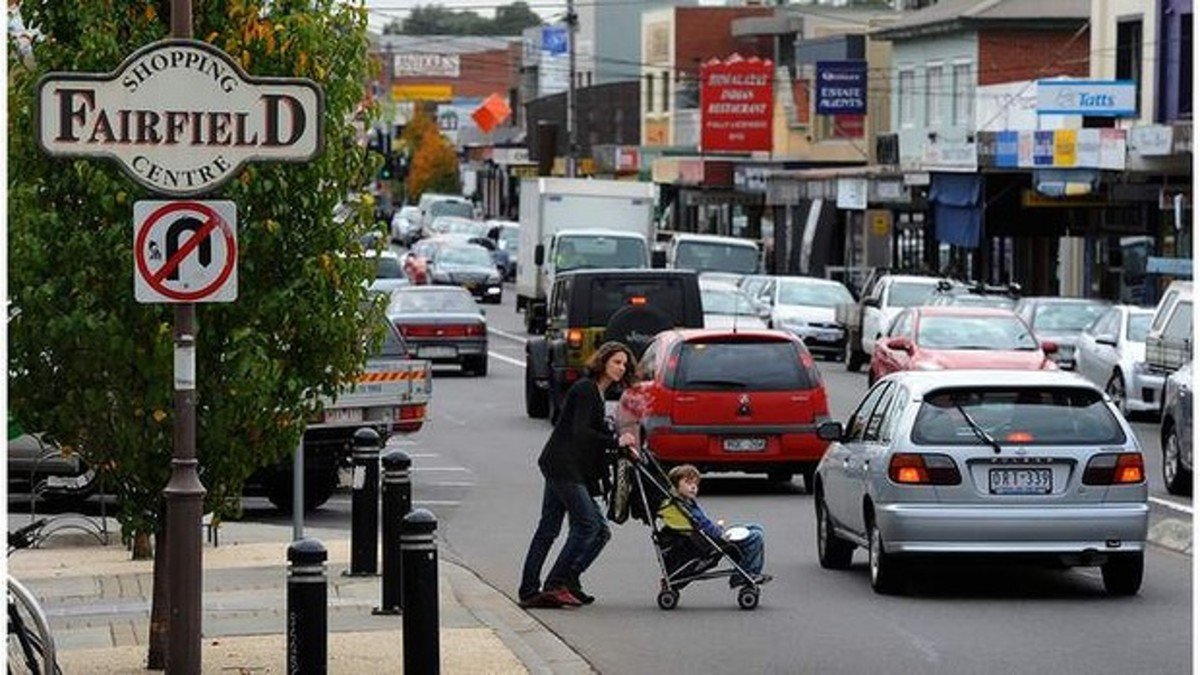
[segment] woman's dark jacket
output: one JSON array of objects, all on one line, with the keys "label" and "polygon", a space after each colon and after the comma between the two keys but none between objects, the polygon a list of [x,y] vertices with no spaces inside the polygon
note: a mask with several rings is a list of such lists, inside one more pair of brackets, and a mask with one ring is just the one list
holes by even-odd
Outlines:
[{"label": "woman's dark jacket", "polygon": [[605,452],[615,439],[605,423],[605,405],[595,381],[590,378],[583,378],[575,383],[567,392],[560,416],[538,460],[543,475],[549,478],[584,483],[592,494],[600,494],[600,483],[605,471]]}]

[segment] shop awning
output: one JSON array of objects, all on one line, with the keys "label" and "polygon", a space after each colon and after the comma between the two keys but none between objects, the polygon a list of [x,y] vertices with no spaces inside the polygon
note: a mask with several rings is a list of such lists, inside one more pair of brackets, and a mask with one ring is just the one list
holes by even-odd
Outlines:
[{"label": "shop awning", "polygon": [[982,195],[982,176],[976,174],[932,173],[929,200],[934,205],[935,235],[940,242],[966,248],[978,248],[981,235],[982,215],[981,201]]}]

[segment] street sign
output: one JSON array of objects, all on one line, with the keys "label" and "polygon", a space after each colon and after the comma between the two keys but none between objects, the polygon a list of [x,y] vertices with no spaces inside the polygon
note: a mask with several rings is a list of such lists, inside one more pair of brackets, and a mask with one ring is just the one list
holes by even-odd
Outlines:
[{"label": "street sign", "polygon": [[323,141],[323,91],[313,82],[303,78],[261,78],[248,76],[237,62],[211,44],[187,39],[171,39],[153,43],[134,52],[110,74],[57,72],[45,75],[38,84],[38,142],[49,155],[60,156],[111,157],[137,182],[158,194],[180,197],[209,193],[234,177],[244,161],[306,161],[320,154]]},{"label": "street sign", "polygon": [[145,200],[134,203],[134,283],[136,301],[145,303],[233,302],[237,296],[237,276],[236,207],[233,201],[176,201]]}]

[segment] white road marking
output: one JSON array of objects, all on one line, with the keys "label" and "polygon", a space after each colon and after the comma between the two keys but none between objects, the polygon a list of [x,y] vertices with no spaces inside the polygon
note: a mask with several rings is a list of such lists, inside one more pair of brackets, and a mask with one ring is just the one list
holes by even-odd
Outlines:
[{"label": "white road marking", "polygon": [[526,338],[522,336],[510,333],[494,328],[489,328],[488,332],[507,339],[523,344],[526,342]]},{"label": "white road marking", "polygon": [[524,368],[525,363],[504,355],[489,350],[489,355],[493,358],[518,367]]},{"label": "white road marking", "polygon": [[1148,497],[1149,501],[1159,505],[1191,515],[1193,515],[1193,507],[1188,506],[1180,503],[1152,496]]}]

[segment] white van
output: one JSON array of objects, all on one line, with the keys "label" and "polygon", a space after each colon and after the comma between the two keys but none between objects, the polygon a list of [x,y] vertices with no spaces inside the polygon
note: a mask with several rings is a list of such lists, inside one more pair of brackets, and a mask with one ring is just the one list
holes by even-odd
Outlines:
[{"label": "white van", "polygon": [[761,253],[757,243],[752,240],[734,237],[686,233],[676,233],[670,241],[667,252],[667,268],[690,269],[699,272],[721,272],[739,274],[757,274],[760,270]]},{"label": "white van", "polygon": [[1145,358],[1147,367],[1153,372],[1167,374],[1173,373],[1192,359],[1193,312],[1192,291],[1192,281],[1174,281],[1169,286],[1157,305],[1145,342]]}]

